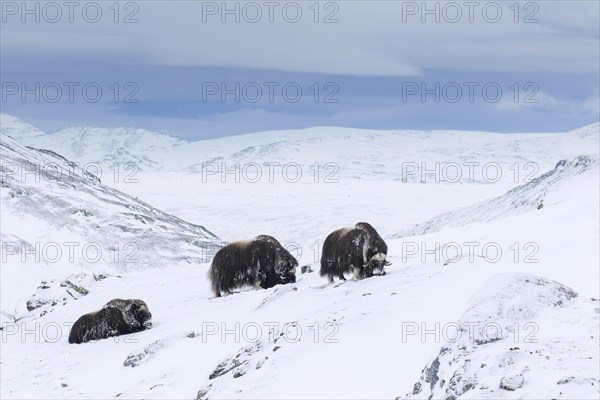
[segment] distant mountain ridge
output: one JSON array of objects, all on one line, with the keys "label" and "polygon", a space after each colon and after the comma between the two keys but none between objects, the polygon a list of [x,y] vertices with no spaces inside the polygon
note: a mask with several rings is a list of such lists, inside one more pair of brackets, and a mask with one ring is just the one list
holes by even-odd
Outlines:
[{"label": "distant mountain ridge", "polygon": [[47,134],[34,126],[25,122],[18,118],[7,114],[0,114],[0,132],[4,134],[20,140],[27,137],[31,137],[35,136],[46,135]]},{"label": "distant mountain ridge", "polygon": [[[82,127],[72,127],[46,134],[13,117],[3,115],[0,130],[26,145],[53,150],[69,159],[83,164],[96,163],[105,168],[119,164],[133,163],[142,171],[165,171],[200,172],[209,164],[218,168],[232,168],[236,165],[272,163],[282,165],[295,162],[305,171],[316,164],[334,164],[338,166],[337,178],[380,179],[432,183],[432,178],[427,176],[428,170],[445,168],[443,164],[457,163],[461,169],[458,183],[489,183],[483,176],[483,168],[496,162],[502,170],[501,182],[511,182],[510,172],[517,162],[522,170],[527,163],[537,163],[537,175],[553,167],[556,161],[590,153],[590,148],[599,147],[600,124],[596,123],[570,132],[541,134],[497,134],[486,132],[448,131],[382,131],[346,128],[318,127],[298,130],[261,132],[207,140],[187,142],[168,135],[135,128],[117,128],[113,129]],[[435,183],[454,182],[454,176],[440,176]],[[469,164],[474,164],[474,178],[468,176]],[[431,147],[431,137],[436,137],[436,147]]]}]

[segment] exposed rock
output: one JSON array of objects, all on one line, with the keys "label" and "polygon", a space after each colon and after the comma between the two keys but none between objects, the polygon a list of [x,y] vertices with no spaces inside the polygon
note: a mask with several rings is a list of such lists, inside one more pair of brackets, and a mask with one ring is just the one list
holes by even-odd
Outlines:
[{"label": "exposed rock", "polygon": [[264,357],[264,358],[259,360],[256,365],[256,369],[260,369],[268,359],[268,357]]},{"label": "exposed rock", "polygon": [[[465,395],[471,398],[501,398],[510,397],[509,393],[522,387],[530,374],[535,372],[536,378],[553,376],[550,372],[556,373],[565,369],[581,370],[582,365],[587,365],[588,377],[577,378],[577,385],[568,385],[576,379],[569,377],[527,386],[527,396],[534,398],[547,398],[547,388],[553,387],[560,388],[550,395],[556,398],[574,398],[582,395],[581,388],[586,386],[597,392],[597,385],[592,374],[598,369],[597,343],[594,333],[599,329],[597,317],[594,323],[587,323],[585,318],[581,319],[583,325],[574,327],[573,315],[593,315],[597,303],[582,298],[573,290],[563,285],[537,276],[513,273],[505,273],[494,276],[476,293],[458,322],[461,335],[442,345],[438,354],[422,371],[420,378],[404,398],[415,399],[457,399]],[[535,335],[539,332],[548,332],[549,327],[545,324],[552,319],[552,328],[563,336],[551,338]]]},{"label": "exposed rock", "polygon": [[[98,280],[97,274],[78,273],[69,276],[62,280],[58,279],[53,279],[49,281],[41,281],[36,291],[26,303],[27,308],[29,312],[41,308],[43,314],[53,311],[54,306],[67,304],[69,302],[80,298],[90,293],[86,287],[93,286]],[[99,274],[105,279],[111,276],[110,274]]]},{"label": "exposed rock", "polygon": [[61,282],[60,286],[70,288],[72,289],[83,296],[87,295],[90,292],[82,286],[77,285],[68,280]]},{"label": "exposed rock", "polygon": [[208,385],[208,386],[199,390],[196,397],[196,400],[207,400],[208,398],[207,396],[212,386],[213,385]]},{"label": "exposed rock", "polygon": [[561,385],[566,384],[570,382],[576,378],[572,376],[571,377],[567,377],[562,379],[557,382],[557,385]]},{"label": "exposed rock", "polygon": [[414,395],[421,393],[422,389],[421,383],[420,382],[416,382],[414,385],[413,390],[413,394],[416,394]]},{"label": "exposed rock", "polygon": [[233,374],[236,378],[245,374],[250,359],[253,353],[255,353],[261,347],[258,345],[251,347],[247,347],[245,348],[233,358],[228,359],[224,361],[217,365],[217,366],[209,376],[209,380],[211,380],[224,375],[233,370],[235,370]]},{"label": "exposed rock", "polygon": [[31,312],[32,311],[36,309],[47,305],[54,306],[60,302],[60,300],[45,300],[31,299],[33,300],[28,300],[26,304],[27,310]]},{"label": "exposed rock", "polygon": [[313,271],[310,265],[305,265],[301,267],[301,273],[303,274],[308,273],[312,273]]},{"label": "exposed rock", "polygon": [[127,367],[128,366],[135,367],[152,359],[156,353],[156,352],[165,347],[165,342],[161,340],[158,340],[145,347],[140,351],[135,351],[129,354],[129,355],[124,362],[123,365]]},{"label": "exposed rock", "polygon": [[511,375],[513,376],[508,376],[504,377],[501,379],[499,387],[502,389],[510,391],[514,391],[523,387],[524,381],[524,377],[521,375]]},{"label": "exposed rock", "polygon": [[439,373],[440,362],[439,361],[439,357],[436,357],[430,366],[426,367],[424,371],[425,382],[429,383],[432,390],[439,379],[438,373]]}]

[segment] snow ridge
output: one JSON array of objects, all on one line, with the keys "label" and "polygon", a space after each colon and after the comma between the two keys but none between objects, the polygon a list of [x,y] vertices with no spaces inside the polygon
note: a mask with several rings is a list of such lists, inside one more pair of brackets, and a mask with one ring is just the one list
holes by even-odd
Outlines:
[{"label": "snow ridge", "polygon": [[533,179],[529,182],[512,189],[503,195],[457,210],[441,213],[428,220],[413,227],[389,236],[393,238],[399,238],[426,234],[440,231],[446,227],[456,227],[463,226],[478,222],[487,222],[506,217],[520,214],[543,208],[543,202],[548,193],[552,191],[566,179],[586,173],[598,173],[599,155],[583,155],[572,159],[559,161],[553,169]]}]

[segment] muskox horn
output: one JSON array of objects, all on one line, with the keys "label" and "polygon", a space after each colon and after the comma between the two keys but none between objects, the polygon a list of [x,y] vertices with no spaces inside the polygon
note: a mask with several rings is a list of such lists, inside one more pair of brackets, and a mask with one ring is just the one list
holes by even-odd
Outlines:
[{"label": "muskox horn", "polygon": [[384,263],[384,266],[388,266],[393,264],[392,263],[386,260]]},{"label": "muskox horn", "polygon": [[378,262],[385,261],[386,255],[385,253],[378,253],[371,257],[372,260],[380,261]]}]

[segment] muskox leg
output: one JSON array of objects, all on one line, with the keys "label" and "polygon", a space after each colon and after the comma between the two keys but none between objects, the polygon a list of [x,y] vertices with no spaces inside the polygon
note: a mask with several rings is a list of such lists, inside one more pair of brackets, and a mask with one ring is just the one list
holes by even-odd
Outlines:
[{"label": "muskox leg", "polygon": [[215,297],[221,297],[220,283],[218,282],[218,278],[215,273],[214,269],[211,265],[211,269],[209,271],[209,276],[211,283],[211,289],[212,291],[215,295]]},{"label": "muskox leg", "polygon": [[330,284],[333,283],[334,279],[334,277],[333,273],[330,273],[326,276],[328,276],[328,281]]},{"label": "muskox leg", "polygon": [[338,275],[338,276],[341,281],[345,281],[346,280],[343,272],[339,272]]}]

